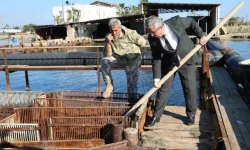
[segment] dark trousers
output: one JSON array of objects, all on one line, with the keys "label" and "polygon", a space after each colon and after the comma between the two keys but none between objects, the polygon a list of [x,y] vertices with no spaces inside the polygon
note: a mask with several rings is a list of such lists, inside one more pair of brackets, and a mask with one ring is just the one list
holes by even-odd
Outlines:
[{"label": "dark trousers", "polygon": [[[194,64],[190,65],[184,64],[178,71],[180,78],[184,94],[186,106],[186,113],[188,117],[195,117],[196,112],[197,108],[196,99],[196,79],[195,66]],[[172,75],[161,87],[158,91],[156,101],[156,103],[154,107],[154,115],[156,118],[160,118],[162,116],[165,106],[167,103],[170,92],[174,78],[175,75]],[[169,72],[163,69],[162,70],[162,77],[166,75]]]},{"label": "dark trousers", "polygon": [[[137,86],[139,75],[140,68],[141,62],[141,60],[137,61],[134,65],[130,66],[131,65],[125,65],[120,62],[120,60],[112,56],[110,57],[106,57],[101,60],[101,65],[102,73],[104,81],[106,81],[106,76],[108,76],[111,80],[113,86],[113,82],[112,78],[111,73],[112,68],[115,68],[124,67],[125,69],[127,80],[127,89],[128,93],[137,93]],[[117,82],[119,82],[118,80]]]}]

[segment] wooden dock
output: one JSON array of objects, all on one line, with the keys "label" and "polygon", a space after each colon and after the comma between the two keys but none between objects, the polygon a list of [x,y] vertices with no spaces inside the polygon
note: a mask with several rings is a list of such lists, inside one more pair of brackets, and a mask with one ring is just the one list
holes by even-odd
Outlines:
[{"label": "wooden dock", "polygon": [[222,145],[218,141],[224,140],[223,145],[226,150],[250,150],[250,110],[245,102],[237,90],[237,87],[227,71],[224,67],[210,67],[211,75],[210,79],[212,88],[211,93],[213,98],[209,99],[210,103],[214,110],[210,108],[205,110],[198,110],[195,119],[195,124],[190,126],[185,125],[187,118],[185,112],[185,107],[179,106],[166,106],[163,116],[161,118],[160,122],[156,123],[153,127],[144,127],[145,130],[142,134],[142,148],[165,149],[215,149]]},{"label": "wooden dock", "polygon": [[216,142],[214,141],[212,137],[214,130],[212,122],[212,115],[208,112],[204,110],[198,110],[195,119],[195,124],[190,126],[184,124],[187,120],[185,112],[185,107],[177,106],[166,106],[162,117],[161,118],[160,122],[156,123],[153,127],[146,127],[143,129],[149,130],[143,133],[142,140],[142,147],[147,148],[175,149],[209,149],[215,146]]},{"label": "wooden dock", "polygon": [[216,97],[218,105],[225,129],[226,134],[228,138],[228,142],[229,146],[225,149],[240,150],[238,149],[245,150],[250,149],[250,110],[245,102],[240,95],[237,90],[237,88],[233,81],[224,67],[212,67],[211,72],[213,80],[212,86],[214,90]]}]

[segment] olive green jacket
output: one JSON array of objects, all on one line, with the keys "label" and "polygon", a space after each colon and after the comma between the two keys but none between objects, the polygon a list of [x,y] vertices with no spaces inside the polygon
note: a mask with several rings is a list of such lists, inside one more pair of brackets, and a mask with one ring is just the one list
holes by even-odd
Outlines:
[{"label": "olive green jacket", "polygon": [[[140,47],[145,46],[146,42],[146,39],[137,33],[136,30],[132,30],[127,28],[123,26],[122,25],[122,29],[120,34],[119,37],[118,37],[111,42],[111,45],[112,53],[114,53],[121,56],[126,54],[137,53],[141,53],[141,51]],[[104,54],[106,57],[106,47],[104,47]],[[105,37],[106,41],[107,41],[107,36]]]}]

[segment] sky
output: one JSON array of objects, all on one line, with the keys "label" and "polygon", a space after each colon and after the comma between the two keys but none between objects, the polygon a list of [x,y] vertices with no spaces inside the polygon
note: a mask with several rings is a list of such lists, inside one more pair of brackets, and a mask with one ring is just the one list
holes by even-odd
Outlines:
[{"label": "sky", "polygon": [[[4,27],[7,23],[11,27],[18,26],[22,26],[26,24],[32,23],[38,25],[42,25],[53,24],[53,19],[52,10],[53,6],[60,6],[65,5],[66,0],[1,0],[0,5],[0,28]],[[221,4],[220,9],[220,13],[221,19],[228,14],[241,0],[184,0],[149,0],[149,2],[168,3],[206,3],[210,3]],[[250,19],[250,15],[249,11],[250,5],[250,0],[242,0],[246,3],[243,6],[234,16],[238,16]],[[106,2],[117,3],[115,4],[123,3],[127,6],[132,5],[138,5],[139,1],[129,0],[100,0]],[[70,3],[81,4],[90,4],[96,0],[71,0]],[[168,18],[166,17],[177,15],[175,14],[166,14],[162,15],[163,20]],[[182,13],[181,16],[188,15],[187,13]],[[198,14],[203,14],[201,13],[198,12]],[[204,14],[207,12],[203,12]]]}]

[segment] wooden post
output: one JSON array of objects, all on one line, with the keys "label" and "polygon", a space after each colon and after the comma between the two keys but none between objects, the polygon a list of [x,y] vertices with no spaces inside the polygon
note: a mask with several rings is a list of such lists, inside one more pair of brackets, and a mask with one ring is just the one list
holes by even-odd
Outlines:
[{"label": "wooden post", "polygon": [[[175,66],[172,70],[168,72],[168,74],[163,77],[158,83],[158,87],[159,87],[170,77],[188,60],[201,48],[201,45],[197,45],[180,61],[180,63],[179,67]],[[242,1],[218,24],[207,36],[207,39],[209,39],[225,24],[236,12],[238,10],[243,6],[244,2]],[[147,103],[148,99],[158,88],[154,87],[153,87],[132,107],[125,115],[125,116],[129,116],[134,110],[142,104],[145,103]]]},{"label": "wooden post", "polygon": [[125,132],[125,137],[127,141],[128,139],[128,146],[131,147],[136,146],[138,143],[138,130],[135,128],[127,128],[123,131]]},{"label": "wooden post", "polygon": [[9,71],[8,67],[7,60],[6,50],[4,48],[4,61],[5,69],[6,81],[7,91],[10,92],[11,91],[10,82]]},{"label": "wooden post", "polygon": [[101,93],[101,85],[100,72],[99,62],[100,60],[99,61],[100,55],[99,48],[97,48],[97,68],[98,82],[98,94]]},{"label": "wooden post", "polygon": [[30,91],[29,79],[28,75],[28,71],[25,71],[25,75],[26,87],[26,91]]}]

